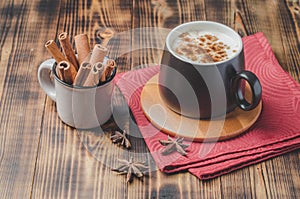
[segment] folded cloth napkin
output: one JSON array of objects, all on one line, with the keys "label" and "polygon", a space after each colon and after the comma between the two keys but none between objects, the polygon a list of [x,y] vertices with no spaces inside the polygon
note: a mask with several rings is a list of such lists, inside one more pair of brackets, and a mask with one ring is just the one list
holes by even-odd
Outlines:
[{"label": "folded cloth napkin", "polygon": [[[143,113],[140,102],[140,96],[142,89],[145,84],[151,77],[159,72],[159,66],[151,67],[120,74],[115,78],[117,84],[124,96],[135,118],[136,122],[147,145],[159,169],[165,172],[169,173],[187,170],[196,176],[201,179],[209,179],[252,164],[257,163],[275,156],[300,148],[300,85],[288,74],[283,70],[276,59],[268,42],[262,32],[243,38],[246,69],[251,71],[257,75],[262,85],[263,91],[262,97],[263,105],[263,109],[259,118],[255,124],[246,132],[239,136],[229,140],[222,141],[215,143],[201,143],[184,141],[184,143],[189,144],[187,156],[182,156],[178,153],[173,153],[169,155],[162,155],[161,150],[165,147],[160,144],[158,140],[166,140],[168,136],[151,125]],[[203,153],[207,148],[211,149],[207,153]]]}]

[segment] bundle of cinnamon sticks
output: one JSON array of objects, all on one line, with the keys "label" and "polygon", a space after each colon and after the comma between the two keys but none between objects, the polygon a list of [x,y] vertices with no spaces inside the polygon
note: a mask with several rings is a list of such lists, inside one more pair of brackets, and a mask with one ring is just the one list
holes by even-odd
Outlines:
[{"label": "bundle of cinnamon sticks", "polygon": [[47,41],[45,45],[46,48],[56,61],[57,62],[56,71],[57,76],[63,81],[71,85],[86,87],[95,86],[110,79],[112,72],[116,67],[115,61],[111,59],[105,59],[108,50],[106,46],[109,40],[113,35],[113,31],[109,29],[105,29],[102,34],[103,36],[102,44],[96,44],[92,50],[90,49],[89,40],[87,34],[79,34],[74,37],[77,53],[77,57],[72,48],[68,34],[66,32],[60,33],[58,39],[63,52],[61,52],[56,43],[52,40]]}]

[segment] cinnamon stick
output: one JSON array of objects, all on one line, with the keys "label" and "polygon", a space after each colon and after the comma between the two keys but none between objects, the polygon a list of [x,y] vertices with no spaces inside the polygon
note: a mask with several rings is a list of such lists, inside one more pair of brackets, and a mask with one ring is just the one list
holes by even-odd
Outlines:
[{"label": "cinnamon stick", "polygon": [[108,80],[111,75],[112,72],[116,66],[116,64],[114,60],[110,59],[108,59],[104,67],[104,70],[100,79],[101,82],[103,82],[107,80]]},{"label": "cinnamon stick", "polygon": [[65,32],[64,32],[60,34],[58,38],[64,53],[68,61],[75,67],[76,71],[79,69],[79,65],[77,59],[73,50],[67,33]]},{"label": "cinnamon stick", "polygon": [[59,78],[65,82],[71,85],[72,84],[73,84],[75,78],[77,73],[75,68],[72,64],[67,61],[62,61],[57,64],[56,72]]},{"label": "cinnamon stick", "polygon": [[102,43],[101,41],[102,46],[107,46],[107,45],[109,41],[113,36],[114,35],[114,31],[108,28],[105,29],[105,30],[99,33],[100,38],[101,36],[102,41]]},{"label": "cinnamon stick", "polygon": [[91,64],[88,62],[83,62],[80,66],[77,74],[74,81],[74,85],[81,86],[83,86],[92,68]]},{"label": "cinnamon stick", "polygon": [[[60,80],[65,81],[64,74],[64,66],[62,65],[57,64],[56,69],[56,73],[58,77]],[[59,62],[57,63],[62,63],[60,62]]]},{"label": "cinnamon stick", "polygon": [[75,41],[75,45],[77,50],[79,66],[80,65],[85,61],[88,61],[91,49],[90,48],[89,42],[87,34],[79,34],[74,37]]},{"label": "cinnamon stick", "polygon": [[62,61],[66,61],[67,60],[63,54],[62,54],[57,45],[54,41],[55,40],[50,40],[45,43],[45,46],[48,51],[56,61],[58,63]]},{"label": "cinnamon stick", "polygon": [[99,84],[104,68],[103,64],[100,62],[98,62],[92,66],[92,69],[89,74],[86,81],[85,80],[84,86],[94,86]]},{"label": "cinnamon stick", "polygon": [[104,58],[105,57],[107,53],[107,49],[106,47],[99,44],[96,44],[93,49],[90,60],[91,65],[93,65],[98,62],[103,62]]}]

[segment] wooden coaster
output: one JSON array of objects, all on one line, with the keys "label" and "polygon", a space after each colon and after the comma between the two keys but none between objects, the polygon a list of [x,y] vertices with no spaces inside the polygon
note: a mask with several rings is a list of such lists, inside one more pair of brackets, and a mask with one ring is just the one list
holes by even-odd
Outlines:
[{"label": "wooden coaster", "polygon": [[[144,114],[155,127],[167,134],[174,136],[187,138],[187,139],[200,142],[207,142],[225,140],[240,135],[252,126],[258,118],[262,109],[262,102],[254,109],[250,111],[242,111],[241,109],[237,108],[222,118],[219,118],[211,120],[199,120],[183,116],[169,109],[165,103],[161,99],[158,88],[158,73],[148,81],[144,87],[141,94],[141,104]],[[251,89],[247,88],[246,91]]]}]

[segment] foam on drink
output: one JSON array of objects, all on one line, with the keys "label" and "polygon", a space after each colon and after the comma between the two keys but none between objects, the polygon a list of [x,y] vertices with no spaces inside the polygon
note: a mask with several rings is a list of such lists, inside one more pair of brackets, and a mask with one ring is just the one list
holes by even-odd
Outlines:
[{"label": "foam on drink", "polygon": [[178,38],[174,41],[173,45],[173,49],[177,55],[187,60],[199,63],[210,63],[223,61],[232,58],[236,53],[239,46],[234,40],[225,34],[219,32],[195,31],[190,31],[192,32],[187,32],[180,34]]}]

